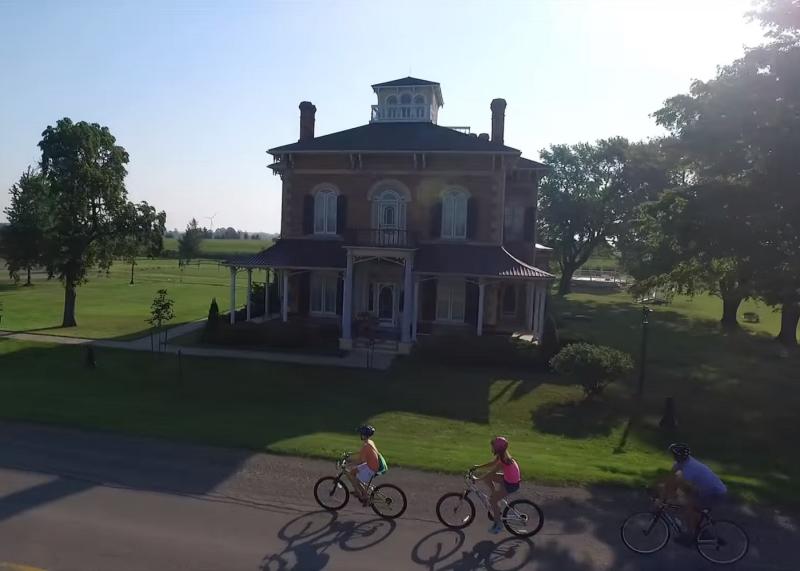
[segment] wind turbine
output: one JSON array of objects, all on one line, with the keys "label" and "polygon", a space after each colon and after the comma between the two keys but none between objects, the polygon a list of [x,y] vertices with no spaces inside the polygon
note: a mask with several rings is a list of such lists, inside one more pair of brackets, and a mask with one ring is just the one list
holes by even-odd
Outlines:
[{"label": "wind turbine", "polygon": [[218,212],[216,212],[211,216],[207,216],[203,218],[206,219],[210,221],[210,229],[213,235],[214,227],[214,219],[218,214]]}]

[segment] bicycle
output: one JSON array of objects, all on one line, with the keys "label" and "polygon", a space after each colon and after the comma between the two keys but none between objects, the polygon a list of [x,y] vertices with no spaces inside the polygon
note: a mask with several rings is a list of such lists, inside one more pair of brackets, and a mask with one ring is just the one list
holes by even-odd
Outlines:
[{"label": "bicycle", "polygon": [[[628,548],[637,553],[646,555],[655,553],[665,547],[673,533],[679,535],[684,532],[682,523],[673,512],[683,509],[681,505],[654,500],[656,507],[651,511],[634,513],[623,522],[620,529],[622,541]],[[749,547],[749,538],[744,530],[737,524],[728,520],[716,520],[711,517],[710,510],[706,509],[701,512],[701,519],[695,534],[694,543],[700,555],[710,562],[717,564],[732,564],[740,560],[747,554]],[[726,558],[719,555],[725,548],[730,548],[732,555]],[[649,542],[649,546],[644,546],[644,542]]]},{"label": "bicycle", "polygon": [[[348,503],[351,493],[346,483],[347,479],[345,475],[351,454],[345,451],[335,463],[339,474],[321,478],[314,484],[314,497],[318,504],[325,509],[331,511],[337,511],[341,509]],[[378,472],[370,478],[366,485],[368,496],[367,503],[376,514],[387,519],[394,519],[400,517],[405,511],[407,507],[407,500],[404,492],[394,484],[371,485],[375,478],[383,474],[383,472]]]},{"label": "bicycle", "polygon": [[[465,492],[453,492],[445,494],[438,500],[436,507],[437,516],[441,523],[450,529],[462,529],[468,526],[474,521],[476,514],[475,503],[471,500],[470,495],[475,495],[486,509],[490,521],[494,520],[491,510],[489,495],[477,487],[473,469],[465,473]],[[506,497],[500,501],[502,511],[501,520],[507,530],[512,534],[519,537],[531,537],[542,529],[544,522],[543,512],[538,505],[527,499],[514,500],[509,502]]]}]

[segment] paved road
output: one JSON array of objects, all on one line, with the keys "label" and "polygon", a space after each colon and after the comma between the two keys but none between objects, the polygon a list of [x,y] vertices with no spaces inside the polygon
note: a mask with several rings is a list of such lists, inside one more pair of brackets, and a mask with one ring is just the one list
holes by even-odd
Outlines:
[{"label": "paved road", "polygon": [[[158,441],[27,425],[0,423],[0,570],[189,570],[403,570],[456,571],[476,570],[601,571],[662,571],[711,569],[695,552],[672,544],[655,557],[641,558],[625,551],[618,538],[618,524],[626,513],[645,505],[637,493],[616,490],[547,488],[528,485],[524,491],[542,504],[547,520],[543,531],[530,541],[487,534],[485,517],[463,533],[443,529],[435,519],[433,507],[440,493],[460,487],[458,478],[395,468],[384,478],[405,488],[409,497],[409,510],[396,524],[376,518],[368,509],[354,506],[337,514],[318,511],[310,494],[314,480],[333,471],[331,462],[256,454],[245,451],[188,446]],[[796,517],[771,510],[727,508],[750,532],[754,543],[746,561],[734,568],[741,571],[795,571],[799,559],[794,550],[800,538]]]}]

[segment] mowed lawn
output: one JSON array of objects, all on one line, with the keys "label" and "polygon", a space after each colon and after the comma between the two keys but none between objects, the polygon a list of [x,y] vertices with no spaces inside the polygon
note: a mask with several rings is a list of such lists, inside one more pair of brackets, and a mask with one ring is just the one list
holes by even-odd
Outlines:
[{"label": "mowed lawn", "polygon": [[[644,486],[670,466],[664,447],[673,439],[689,440],[699,456],[716,468],[734,491],[748,498],[800,503],[800,465],[794,440],[800,401],[799,379],[800,357],[782,357],[767,333],[718,334],[711,300],[693,300],[657,308],[652,316],[644,425],[634,429],[620,449],[623,432],[632,411],[632,382],[619,383],[597,402],[583,402],[581,389],[552,374],[534,371],[424,366],[412,357],[398,360],[389,372],[280,365],[255,361],[184,358],[180,379],[177,357],[98,349],[98,369],[85,370],[80,347],[45,346],[0,339],[0,417],[62,424],[283,453],[330,457],[358,445],[352,429],[364,421],[378,427],[377,440],[390,463],[455,473],[487,459],[489,437],[497,433],[508,435],[528,481]],[[575,295],[557,301],[563,335],[591,338],[633,351],[638,347],[640,310],[626,295]],[[663,434],[656,428],[664,396],[675,396],[680,427],[677,434]],[[759,327],[772,334],[769,323]]]},{"label": "mowed lawn", "polygon": [[[60,328],[63,311],[64,288],[58,280],[47,280],[43,274],[36,274],[32,288],[16,285],[4,275],[0,279],[0,299],[3,305],[3,317],[0,329],[15,331],[34,331],[47,334],[98,339],[126,339],[147,334],[150,305],[158,290],[164,288],[174,300],[175,317],[172,326],[198,319],[206,315],[212,298],[216,298],[222,312],[228,309],[230,300],[230,276],[228,268],[219,265],[217,261],[200,260],[180,268],[176,259],[138,260],[135,270],[135,284],[130,286],[130,266],[116,262],[108,274],[104,272],[92,272],[87,283],[78,288],[76,310],[78,326],[73,328]],[[246,274],[240,273],[237,283],[237,307],[245,304]],[[264,281],[264,272],[254,272],[253,281]]]},{"label": "mowed lawn", "polygon": [[[200,249],[202,254],[215,255],[256,253],[269,247],[274,242],[270,239],[249,240],[239,239],[205,239],[201,241]],[[178,240],[174,238],[164,238],[164,250],[168,252],[178,252]]]}]

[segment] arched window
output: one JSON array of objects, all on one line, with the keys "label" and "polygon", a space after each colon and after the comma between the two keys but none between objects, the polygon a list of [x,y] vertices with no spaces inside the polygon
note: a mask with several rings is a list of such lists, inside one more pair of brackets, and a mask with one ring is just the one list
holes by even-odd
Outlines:
[{"label": "arched window", "polygon": [[396,95],[389,95],[386,100],[387,109],[386,113],[389,118],[396,118],[397,112],[396,106],[398,102]]},{"label": "arched window", "polygon": [[387,97],[386,101],[387,105],[396,105],[397,103],[397,97],[393,95],[391,95]]},{"label": "arched window", "polygon": [[411,104],[411,100],[412,98],[410,94],[408,93],[403,93],[401,96],[400,100],[401,104],[406,105]]},{"label": "arched window", "polygon": [[314,234],[337,234],[337,193],[332,189],[321,189],[314,195]]},{"label": "arched window", "polygon": [[442,208],[442,215],[441,234],[442,238],[457,239],[465,239],[467,232],[467,216],[468,196],[466,192],[459,190],[449,190],[443,195]]},{"label": "arched window", "polygon": [[416,118],[421,119],[426,118],[425,97],[421,94],[417,94],[414,98],[414,103],[415,107],[414,112]]},{"label": "arched window", "polygon": [[425,97],[421,94],[417,94],[414,99],[414,104],[419,105],[424,105],[425,103]]},{"label": "arched window", "polygon": [[373,200],[373,227],[380,229],[405,229],[406,202],[400,193],[392,189],[385,189],[376,195]]}]

